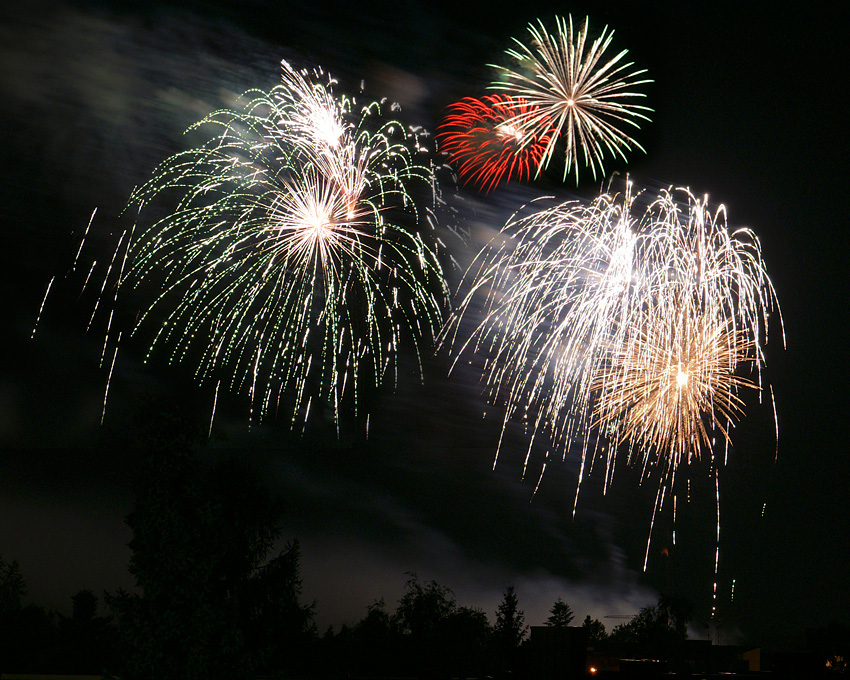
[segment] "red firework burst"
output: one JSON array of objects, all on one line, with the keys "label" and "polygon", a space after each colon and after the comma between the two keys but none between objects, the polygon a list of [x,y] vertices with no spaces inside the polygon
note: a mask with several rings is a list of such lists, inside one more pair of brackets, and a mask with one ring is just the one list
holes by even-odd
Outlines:
[{"label": "red firework burst", "polygon": [[527,130],[522,129],[517,121],[525,120],[532,116],[539,119],[538,106],[530,105],[526,100],[496,93],[479,99],[467,97],[449,106],[447,114],[439,126],[437,135],[442,151],[446,152],[449,162],[454,165],[464,184],[472,183],[481,191],[488,193],[503,181],[507,181],[514,177],[520,180],[530,179],[538,170],[544,153],[557,131],[553,128],[538,136]]}]

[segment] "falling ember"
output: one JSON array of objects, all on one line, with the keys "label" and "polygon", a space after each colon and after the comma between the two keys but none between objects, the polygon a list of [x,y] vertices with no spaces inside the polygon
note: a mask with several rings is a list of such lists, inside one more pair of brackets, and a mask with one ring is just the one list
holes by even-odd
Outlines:
[{"label": "falling ember", "polygon": [[94,208],[87,225],[82,238],[80,239],[80,243],[72,266],[72,270],[75,269],[81,253],[83,249],[84,245],[92,223],[97,212],[97,208]]},{"label": "falling ember", "polygon": [[44,297],[41,304],[30,337],[32,340],[35,336],[38,326],[40,320],[48,297],[50,290],[56,276],[50,278]]},{"label": "falling ember", "polygon": [[101,418],[101,424],[103,424],[105,418],[108,396],[118,351],[121,338],[121,333],[119,333],[116,342],[110,367],[105,386],[103,402]]},{"label": "falling ember", "polygon": [[718,578],[720,554],[720,534],[721,530],[720,515],[720,493],[719,478],[717,468],[714,469],[716,516],[715,558],[714,569],[714,576],[712,600],[712,619],[716,614],[716,606],[718,582]]},{"label": "falling ember", "polygon": [[218,395],[220,384],[220,379],[216,384],[212,409],[210,420],[208,433],[208,437],[211,437],[212,429],[217,407]]}]

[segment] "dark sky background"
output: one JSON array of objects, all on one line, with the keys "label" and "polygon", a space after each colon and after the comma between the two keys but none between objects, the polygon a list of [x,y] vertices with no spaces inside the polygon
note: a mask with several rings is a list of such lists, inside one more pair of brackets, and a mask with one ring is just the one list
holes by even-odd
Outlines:
[{"label": "dark sky background", "polygon": [[[834,620],[850,622],[847,408],[847,231],[846,8],[839,13],[810,2],[784,13],[715,2],[518,3],[502,13],[491,3],[428,3],[230,2],[62,3],[40,0],[0,10],[0,247],[5,265],[0,405],[0,555],[19,561],[34,601],[65,611],[76,590],[130,587],[127,514],[138,464],[138,420],[153,403],[195,424],[209,421],[213,389],[193,385],[186,370],[143,361],[141,347],[118,355],[104,426],[99,425],[106,373],[97,367],[103,336],[84,333],[87,310],[76,303],[73,286],[56,284],[34,340],[29,338],[48,280],[66,270],[93,208],[98,207],[89,242],[94,254],[105,258],[129,193],[164,157],[185,147],[184,128],[252,86],[268,89],[276,83],[280,58],[320,64],[339,78],[341,91],[356,91],[363,79],[368,95],[399,101],[403,121],[434,130],[444,106],[464,95],[481,95],[511,36],[522,36],[529,21],[568,12],[614,27],[617,40],[656,82],[648,88],[653,121],[640,134],[647,153],[633,155],[627,169],[638,186],[686,186],[727,206],[730,223],[755,229],[782,307],[788,346],[783,352],[777,332],[768,346],[766,376],[775,389],[780,435],[776,458],[770,411],[755,407],[734,434],[735,446],[722,476],[722,530],[718,601],[721,640],[779,641]],[[579,617],[630,614],[656,601],[659,591],[684,591],[697,606],[696,634],[705,635],[714,575],[714,490],[705,465],[691,466],[692,502],[680,512],[673,547],[668,518],[659,521],[645,574],[642,565],[655,488],[620,470],[606,496],[591,476],[571,517],[577,462],[551,463],[534,499],[535,473],[520,479],[525,437],[513,429],[497,468],[492,469],[501,413],[483,402],[475,375],[447,375],[448,359],[442,354],[426,361],[424,386],[405,356],[398,386],[373,397],[369,439],[331,436],[319,426],[300,439],[275,422],[249,427],[239,398],[221,407],[208,455],[246,455],[288,503],[286,537],[300,539],[306,599],[316,599],[319,624],[355,623],[377,597],[395,606],[409,570],[452,588],[460,602],[493,612],[507,583],[514,583],[529,624],[540,624],[557,596],[567,600]],[[467,227],[499,228],[511,212],[542,192],[568,198],[577,192],[553,176],[534,186],[505,188],[484,199],[464,190],[453,198]],[[598,192],[599,183],[578,189],[586,197]]]}]

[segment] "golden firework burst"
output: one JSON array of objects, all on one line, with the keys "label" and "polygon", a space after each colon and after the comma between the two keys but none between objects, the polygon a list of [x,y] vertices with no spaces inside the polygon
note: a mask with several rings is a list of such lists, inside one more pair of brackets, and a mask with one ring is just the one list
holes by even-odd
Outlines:
[{"label": "golden firework burst", "polygon": [[682,306],[671,314],[658,309],[643,311],[630,325],[623,343],[594,381],[592,389],[596,392],[595,426],[616,433],[617,440],[630,443],[630,450],[647,457],[652,452],[671,469],[712,447],[717,433],[729,441],[729,426],[743,415],[743,401],[738,395],[741,388],[759,389],[752,380],[737,374],[741,367],[752,362],[753,341],[742,332],[734,330],[730,321]]}]

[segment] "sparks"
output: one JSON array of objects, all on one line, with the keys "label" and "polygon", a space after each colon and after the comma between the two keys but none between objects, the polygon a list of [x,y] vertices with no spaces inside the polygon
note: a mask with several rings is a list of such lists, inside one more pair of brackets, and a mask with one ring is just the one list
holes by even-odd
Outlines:
[{"label": "sparks", "polygon": [[541,140],[546,137],[545,150],[537,161],[536,174],[546,167],[552,158],[557,140],[562,137],[566,144],[564,179],[572,172],[578,182],[580,164],[588,167],[595,179],[604,173],[603,159],[609,155],[626,159],[626,153],[643,147],[621,128],[625,125],[638,129],[640,121],[650,121],[647,115],[652,109],[635,102],[646,96],[638,88],[653,81],[641,77],[646,70],[635,68],[633,62],[625,62],[626,49],[614,55],[606,54],[615,33],[605,28],[596,40],[588,41],[589,25],[587,19],[578,31],[574,30],[572,17],[555,17],[555,33],[550,33],[542,20],[528,26],[529,44],[514,38],[515,47],[506,51],[511,66],[495,66],[499,75],[490,87],[527,102],[525,110],[515,107],[511,123],[533,138]]},{"label": "sparks", "polygon": [[438,139],[441,151],[447,154],[449,162],[455,167],[464,182],[475,186],[484,193],[488,193],[500,184],[514,178],[521,181],[531,179],[555,130],[551,128],[529,132],[520,127],[516,122],[518,115],[538,114],[538,108],[529,106],[525,100],[504,95],[489,95],[480,99],[466,98],[450,106],[446,115],[438,129]]},{"label": "sparks", "polygon": [[[529,425],[527,464],[535,439],[545,437],[565,456],[575,441],[581,448],[579,484],[595,459],[603,459],[607,489],[620,452],[646,474],[658,469],[660,482],[652,520],[673,487],[679,465],[729,443],[731,426],[744,415],[743,390],[760,393],[769,313],[779,307],[754,233],[747,229],[727,230],[725,208],[713,209],[685,189],[667,189],[654,198],[633,194],[630,183],[623,194],[603,194],[588,205],[573,201],[511,218],[492,248],[484,250],[466,275],[470,285],[445,333],[457,360],[471,351],[486,356],[483,377],[491,400],[505,405],[503,433],[511,421]],[[478,314],[482,319],[467,337],[460,336],[462,318]]]},{"label": "sparks", "polygon": [[363,389],[395,374],[396,353],[402,342],[412,342],[418,355],[439,329],[446,292],[442,271],[434,250],[417,228],[420,207],[411,189],[416,184],[433,194],[434,180],[429,169],[415,163],[416,136],[394,121],[385,120],[377,103],[362,105],[333,91],[334,80],[321,71],[298,71],[284,61],[282,83],[268,92],[250,91],[243,97],[244,109],[216,111],[193,127],[217,128],[218,134],[201,146],[167,159],[130,199],[139,206],[176,194],[177,205],[165,218],[141,231],[131,244],[121,288],[153,283],[162,291],[137,322],[134,333],[158,326],[148,354],[168,347],[170,361],[194,361],[198,379],[215,383],[250,395],[252,419],[274,412],[283,400],[293,424],[327,408],[338,428],[340,405],[349,397],[356,414]]}]

